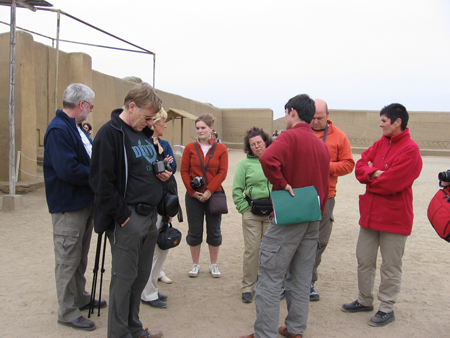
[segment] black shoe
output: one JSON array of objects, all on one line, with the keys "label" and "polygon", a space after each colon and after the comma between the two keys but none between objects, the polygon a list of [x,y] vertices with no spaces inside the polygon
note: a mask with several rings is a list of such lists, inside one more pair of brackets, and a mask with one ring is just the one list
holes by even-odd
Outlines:
[{"label": "black shoe", "polygon": [[282,301],[285,297],[285,288],[283,287],[281,287],[280,297],[280,301]]},{"label": "black shoe", "polygon": [[156,299],[156,300],[147,301],[141,300],[143,302],[153,307],[160,308],[165,308],[167,307],[167,303],[161,301],[160,299]]},{"label": "black shoe", "polygon": [[[78,309],[81,311],[88,310],[90,305],[90,303],[89,303]],[[100,308],[104,308],[108,305],[107,304],[105,300],[101,300],[100,303]],[[96,298],[94,301],[94,308],[98,308],[99,304],[99,302]]]},{"label": "black shoe", "polygon": [[168,296],[158,293],[158,296],[159,300],[164,301],[168,299]]},{"label": "black shoe", "polygon": [[251,303],[252,301],[252,296],[251,292],[246,292],[242,293],[242,302],[245,303]]},{"label": "black shoe", "polygon": [[320,300],[320,296],[316,289],[315,288],[314,284],[311,284],[310,289],[310,301],[318,301]]},{"label": "black shoe", "polygon": [[75,329],[83,330],[88,331],[94,330],[96,327],[95,323],[87,319],[82,316],[80,316],[80,317],[70,322],[63,322],[58,320],[58,324],[74,328]]},{"label": "black shoe", "polygon": [[373,311],[374,307],[372,306],[364,306],[359,303],[358,300],[355,300],[355,301],[351,303],[345,304],[342,307],[342,311],[347,312],[356,312]]},{"label": "black shoe", "polygon": [[394,311],[387,313],[380,311],[379,311],[370,319],[369,324],[371,326],[379,327],[384,326],[390,323],[391,322],[395,321]]},{"label": "black shoe", "polygon": [[163,337],[163,333],[160,331],[155,332],[151,333],[148,330],[148,328],[144,329],[146,330],[141,330],[141,333],[136,337],[139,338],[159,338]]}]

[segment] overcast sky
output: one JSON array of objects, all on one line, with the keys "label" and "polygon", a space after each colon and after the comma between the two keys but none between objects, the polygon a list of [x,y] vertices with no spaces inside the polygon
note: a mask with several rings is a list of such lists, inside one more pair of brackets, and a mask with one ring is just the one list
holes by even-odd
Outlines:
[{"label": "overcast sky", "polygon": [[[272,108],[275,119],[284,116],[284,105],[289,98],[301,93],[326,100],[331,109],[367,109],[380,110],[383,106],[395,102],[403,103],[409,111],[450,111],[450,1],[446,0],[258,0],[231,0],[225,1],[187,0],[119,0],[46,0],[59,9],[133,43],[156,53],[156,88],[223,108]],[[60,48],[65,51],[83,51],[92,56],[93,69],[118,77],[137,76],[152,84],[152,56],[61,43]],[[121,47],[125,45],[80,24],[62,15],[60,38],[65,39]],[[17,25],[52,37],[56,37],[56,14],[40,11],[34,13],[26,9],[17,9]],[[10,23],[10,7],[0,5],[0,20]],[[0,32],[9,32],[9,27],[1,24]],[[51,44],[49,40],[35,37],[36,41]]]}]

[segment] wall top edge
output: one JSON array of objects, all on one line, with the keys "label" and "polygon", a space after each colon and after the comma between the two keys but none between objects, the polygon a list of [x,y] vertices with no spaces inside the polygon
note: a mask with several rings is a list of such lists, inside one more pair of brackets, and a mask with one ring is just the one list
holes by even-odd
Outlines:
[{"label": "wall top edge", "polygon": [[[338,113],[339,112],[348,112],[367,113],[377,113],[377,114],[381,111],[379,110],[373,110],[355,109],[329,109],[330,113],[334,112]],[[408,110],[408,113],[411,114],[418,114],[416,113],[425,114],[449,114],[450,112],[450,111],[414,111]]]}]

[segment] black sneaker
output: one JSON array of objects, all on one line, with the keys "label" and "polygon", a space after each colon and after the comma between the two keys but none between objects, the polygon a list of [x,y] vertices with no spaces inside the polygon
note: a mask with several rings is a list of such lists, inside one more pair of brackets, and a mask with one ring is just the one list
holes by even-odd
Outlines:
[{"label": "black sneaker", "polygon": [[251,292],[246,292],[242,293],[242,302],[245,303],[251,303],[252,301],[252,296]]},{"label": "black sneaker", "polygon": [[311,284],[310,289],[310,301],[319,301],[320,299],[320,298],[319,294],[315,288],[314,284]]},{"label": "black sneaker", "polygon": [[359,303],[358,300],[355,300],[354,302],[346,304],[343,305],[341,309],[345,312],[356,312],[373,311],[374,307],[372,306],[364,306]]},{"label": "black sneaker", "polygon": [[149,301],[145,301],[141,299],[142,302],[147,304],[153,307],[158,308],[166,308],[168,304],[162,301],[158,298],[159,299]]},{"label": "black sneaker", "polygon": [[285,288],[283,287],[281,287],[280,297],[280,301],[282,301],[285,297]]},{"label": "black sneaker", "polygon": [[158,293],[158,299],[164,302],[165,301],[168,299],[168,296]]},{"label": "black sneaker", "polygon": [[370,319],[369,324],[371,326],[379,327],[384,326],[390,323],[391,322],[395,321],[395,318],[394,311],[387,313],[380,311],[379,311]]}]

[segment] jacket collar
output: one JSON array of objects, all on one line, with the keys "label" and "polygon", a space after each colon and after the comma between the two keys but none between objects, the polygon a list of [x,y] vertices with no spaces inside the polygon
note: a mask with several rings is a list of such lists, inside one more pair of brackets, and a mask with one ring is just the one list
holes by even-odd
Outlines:
[{"label": "jacket collar", "polygon": [[59,109],[57,109],[56,114],[58,116],[65,120],[70,126],[76,129],[77,127],[75,118],[72,118],[67,115],[63,110]]},{"label": "jacket collar", "polygon": [[[210,144],[211,145],[215,144],[214,143],[214,138],[211,137],[208,141]],[[200,147],[201,145],[198,141],[198,139],[196,139],[195,142],[197,142],[197,143]]]},{"label": "jacket collar", "polygon": [[[334,129],[334,125],[332,121],[331,120],[327,120],[328,128],[327,133],[329,134],[333,133]],[[311,128],[313,132],[317,135],[317,134],[321,136],[323,136],[320,134],[318,134],[323,132],[324,134],[325,129],[319,130],[315,130]]]},{"label": "jacket collar", "polygon": [[[122,120],[121,120],[119,115],[122,113],[123,109],[119,108],[114,110],[113,110],[111,114],[111,125],[115,128],[122,131]],[[147,126],[142,131],[146,136],[150,138],[153,134],[153,130]]]},{"label": "jacket collar", "polygon": [[400,133],[396,135],[391,137],[387,137],[383,135],[383,136],[388,142],[392,143],[396,143],[403,139],[408,138],[410,138],[409,128],[406,128],[405,130]]},{"label": "jacket collar", "polygon": [[302,128],[310,130],[311,132],[313,131],[310,125],[310,124],[303,122],[299,122],[301,123],[297,123],[292,129]]}]

